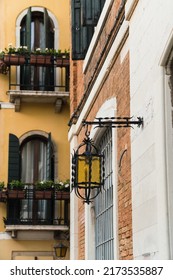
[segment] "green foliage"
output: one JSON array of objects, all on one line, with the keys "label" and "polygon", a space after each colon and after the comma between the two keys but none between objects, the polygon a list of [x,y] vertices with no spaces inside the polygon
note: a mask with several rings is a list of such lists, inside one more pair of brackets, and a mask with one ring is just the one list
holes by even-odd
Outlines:
[{"label": "green foliage", "polygon": [[37,182],[36,187],[36,189],[41,190],[49,189],[53,188],[53,186],[54,182],[50,180],[47,180],[43,181]]},{"label": "green foliage", "polygon": [[24,187],[24,183],[20,182],[22,181],[17,180],[13,180],[9,183],[9,187],[11,190],[18,189],[23,189]]},{"label": "green foliage", "polygon": [[0,190],[3,190],[4,188],[4,182],[2,180],[0,183]]}]

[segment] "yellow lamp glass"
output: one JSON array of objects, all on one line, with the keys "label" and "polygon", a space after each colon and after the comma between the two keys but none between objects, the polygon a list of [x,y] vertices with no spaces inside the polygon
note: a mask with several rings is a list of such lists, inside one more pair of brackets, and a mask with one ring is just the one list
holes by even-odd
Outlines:
[{"label": "yellow lamp glass", "polygon": [[68,247],[64,246],[61,242],[59,245],[56,245],[54,246],[56,257],[61,257],[62,258],[66,256],[67,248]]},{"label": "yellow lamp glass", "polygon": [[90,187],[96,187],[98,183],[99,185],[100,183],[100,171],[101,161],[100,157],[96,156],[92,156],[80,155],[78,157],[78,165],[77,170],[78,178],[77,176],[78,184],[87,187],[90,183]]}]

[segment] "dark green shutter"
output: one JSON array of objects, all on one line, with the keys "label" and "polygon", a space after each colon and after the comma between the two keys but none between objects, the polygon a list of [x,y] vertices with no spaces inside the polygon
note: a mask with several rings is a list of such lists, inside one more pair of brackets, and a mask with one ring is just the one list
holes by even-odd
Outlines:
[{"label": "dark green shutter", "polygon": [[105,0],[81,0],[82,7],[81,12],[82,25],[85,26],[89,25],[94,26],[96,26],[102,10],[105,2]]},{"label": "dark green shutter", "polygon": [[26,35],[25,41],[26,39],[26,44],[28,48],[29,52],[31,49],[31,7],[29,7],[26,17],[26,30],[25,37]]},{"label": "dark green shutter", "polygon": [[9,151],[8,168],[8,182],[11,182],[13,180],[20,180],[20,161],[19,144],[19,139],[13,134],[9,134]]},{"label": "dark green shutter", "polygon": [[[43,43],[44,44],[44,48],[48,48],[53,49],[54,47],[54,35],[51,31],[51,23],[50,18],[48,14],[47,9],[44,8],[44,29],[45,39]],[[44,90],[51,91],[55,90],[54,89],[54,67],[46,67],[45,70],[44,82],[45,86],[46,84],[49,86],[44,87]]]},{"label": "dark green shutter", "polygon": [[81,0],[72,0],[72,7],[71,5],[72,11],[72,59],[75,60],[80,60],[84,59],[94,31],[94,27],[92,26],[82,26],[81,17]]},{"label": "dark green shutter", "polygon": [[47,180],[51,180],[51,134],[50,132],[48,136],[47,149],[47,157],[46,172],[46,178]]},{"label": "dark green shutter", "polygon": [[[32,88],[32,86],[30,86],[31,68],[27,65],[26,67],[25,65],[20,67],[21,71],[20,72],[21,85],[22,83],[21,89],[31,90]],[[28,48],[29,51],[31,51],[31,7],[30,7],[27,12],[26,18],[26,22],[25,39],[25,44]]]},{"label": "dark green shutter", "polygon": [[52,48],[52,46],[50,46],[50,41],[51,43],[50,36],[50,19],[48,14],[47,9],[44,8],[44,27],[45,41],[43,42],[44,44],[44,48]]}]

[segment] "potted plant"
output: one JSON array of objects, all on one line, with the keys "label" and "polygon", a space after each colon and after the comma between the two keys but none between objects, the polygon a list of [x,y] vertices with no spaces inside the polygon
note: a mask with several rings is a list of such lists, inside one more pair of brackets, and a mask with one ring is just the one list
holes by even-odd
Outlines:
[{"label": "potted plant", "polygon": [[12,199],[17,198],[23,199],[25,198],[25,194],[24,183],[20,182],[22,181],[16,180],[12,180],[9,184],[7,190],[8,199],[9,198],[14,198]]},{"label": "potted plant", "polygon": [[55,53],[56,66],[61,67],[65,66],[69,66],[69,50],[66,50],[65,48],[64,52],[61,52],[61,50],[58,50],[56,54]]},{"label": "potted plant", "polygon": [[7,74],[8,68],[6,64],[4,62],[4,56],[5,52],[1,50],[0,51],[0,74]]},{"label": "potted plant", "polygon": [[10,44],[9,43],[8,48],[5,48],[4,57],[3,55],[3,60],[6,65],[21,65],[25,64],[27,56],[29,53],[28,48],[25,46],[15,47],[14,48],[12,44]]},{"label": "potted plant", "polygon": [[61,181],[56,183],[55,183],[54,187],[55,185],[55,193],[56,199],[63,200],[69,200],[70,198],[70,183],[69,179],[64,182]]},{"label": "potted plant", "polygon": [[53,186],[54,182],[50,180],[46,180],[38,182],[35,186],[35,198],[38,199],[51,199],[53,194]]},{"label": "potted plant", "polygon": [[0,184],[0,201],[4,201],[4,200],[6,197],[6,191],[4,189],[4,182],[1,181]]}]

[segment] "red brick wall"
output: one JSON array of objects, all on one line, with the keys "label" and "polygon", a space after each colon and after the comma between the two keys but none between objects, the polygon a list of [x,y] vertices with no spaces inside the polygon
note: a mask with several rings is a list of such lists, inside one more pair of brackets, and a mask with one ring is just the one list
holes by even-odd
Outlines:
[{"label": "red brick wall", "polygon": [[[119,250],[119,259],[133,259],[132,229],[132,216],[131,193],[131,173],[130,169],[131,165],[130,158],[131,158],[130,143],[130,128],[119,128],[117,131],[117,166],[118,164],[122,153],[126,148],[127,150],[122,160],[122,165],[118,175],[118,183],[117,181],[118,189],[118,228]],[[120,56],[119,54],[96,99],[91,109],[88,113],[87,119],[94,120],[95,116],[102,105],[105,101],[113,97],[116,97],[117,105],[117,116],[130,116],[130,96],[129,73],[129,54],[127,54],[122,63],[120,60]],[[100,36],[99,41],[86,72],[84,77],[82,73],[82,62],[74,62],[72,67],[73,77],[71,74],[71,112],[73,113],[75,108],[79,103],[85,91],[95,80],[98,75],[107,53],[102,53],[107,39],[113,26],[118,8],[121,1],[115,1],[111,10],[108,19]],[[85,259],[85,227],[84,206],[82,201],[79,204],[78,218],[79,242],[78,241],[79,249],[79,259]],[[85,130],[82,129],[78,137],[78,143],[81,143],[84,137]],[[99,60],[101,53],[103,58]],[[97,63],[99,61],[99,66]]]}]

